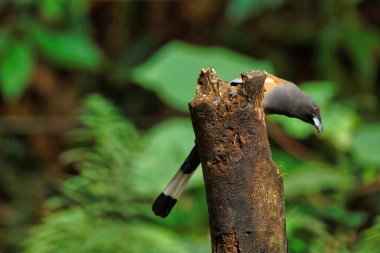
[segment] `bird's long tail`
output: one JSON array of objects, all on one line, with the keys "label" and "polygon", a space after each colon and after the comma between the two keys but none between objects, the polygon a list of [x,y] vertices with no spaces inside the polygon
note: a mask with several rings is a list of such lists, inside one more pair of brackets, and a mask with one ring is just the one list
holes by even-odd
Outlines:
[{"label": "bird's long tail", "polygon": [[197,148],[197,146],[195,145],[184,162],[180,168],[168,184],[164,190],[157,198],[153,204],[152,209],[155,215],[165,218],[170,212],[176,203],[182,193],[184,188],[200,163],[200,160]]}]

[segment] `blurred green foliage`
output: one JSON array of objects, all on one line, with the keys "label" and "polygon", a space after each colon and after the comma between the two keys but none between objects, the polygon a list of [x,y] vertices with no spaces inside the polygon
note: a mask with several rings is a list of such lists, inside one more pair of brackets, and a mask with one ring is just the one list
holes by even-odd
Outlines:
[{"label": "blurred green foliage", "polygon": [[26,86],[28,81],[30,77],[32,65],[32,59],[31,52],[29,46],[19,42],[14,42],[10,47],[8,52],[5,56],[2,62],[0,70],[0,81],[2,85],[2,93],[4,97],[10,100],[18,99],[21,95]]},{"label": "blurred green foliage", "polygon": [[195,93],[194,79],[198,74],[201,68],[208,66],[216,69],[220,74],[220,78],[227,80],[232,80],[237,77],[236,74],[241,72],[242,69],[249,69],[253,66],[258,69],[262,69],[272,73],[274,71],[272,65],[266,61],[258,61],[223,48],[213,47],[202,48],[179,42],[171,42],[163,47],[145,63],[136,67],[133,71],[133,79],[145,87],[154,91],[159,94],[162,99],[170,105],[180,110],[187,112],[189,102],[193,97]]},{"label": "blurred green foliage", "polygon": [[[179,119],[165,122],[153,128],[142,137],[128,120],[121,117],[117,111],[109,102],[99,95],[92,95],[86,101],[79,118],[84,127],[71,132],[70,138],[73,148],[66,152],[61,157],[62,162],[73,165],[80,171],[79,175],[66,180],[62,188],[63,196],[50,199],[47,203],[49,208],[61,210],[47,217],[42,224],[35,227],[26,242],[26,253],[59,252],[196,252],[200,252],[205,246],[191,246],[191,250],[186,250],[186,244],[193,244],[189,238],[195,235],[201,231],[206,238],[207,230],[203,231],[197,226],[189,224],[186,220],[190,219],[190,222],[198,221],[205,226],[207,216],[201,217],[201,213],[189,214],[183,222],[175,215],[171,220],[177,220],[169,227],[151,213],[151,204],[154,196],[164,187],[163,183],[169,177],[171,172],[168,168],[175,168],[181,161],[193,142],[192,129],[188,121]],[[175,234],[176,228],[188,232],[182,238]],[[190,204],[187,209],[196,208],[199,204]]]},{"label": "blurred green foliage", "polygon": [[231,20],[234,22],[240,23],[249,17],[255,16],[259,14],[268,9],[277,7],[282,4],[284,0],[261,1],[259,1],[261,0],[236,0],[228,2],[230,3],[226,10],[226,16]]},{"label": "blurred green foliage", "polygon": [[[33,231],[28,243],[27,252],[68,251],[72,248],[81,249],[77,252],[91,252],[96,246],[99,252],[113,251],[150,252],[148,249],[141,250],[147,242],[155,246],[154,252],[168,251],[170,246],[170,252],[194,252],[186,250],[186,239],[180,239],[172,232],[185,231],[186,236],[196,236],[199,229],[198,225],[206,223],[205,206],[199,210],[199,204],[205,205],[204,200],[195,199],[176,209],[171,217],[163,221],[159,221],[151,214],[150,207],[152,199],[163,187],[193,144],[193,134],[189,120],[179,119],[171,119],[156,126],[141,136],[129,122],[118,115],[115,109],[101,97],[97,95],[88,98],[80,118],[85,127],[72,132],[71,139],[74,147],[62,155],[62,160],[69,164],[76,163],[81,174],[66,181],[63,187],[65,205],[69,204],[70,209],[59,212],[50,217]],[[366,173],[365,167],[355,173],[355,167],[363,165],[352,162],[351,168],[345,163],[332,165],[326,161],[299,161],[289,158],[278,149],[274,149],[274,157],[280,167],[286,171],[285,182],[288,210],[287,216],[288,220],[289,246],[292,252],[319,252],[328,250],[335,241],[336,236],[342,237],[335,252],[350,252],[347,247],[348,235],[344,231],[357,228],[362,225],[366,218],[365,213],[348,210],[346,206],[353,188],[359,184]],[[356,129],[358,117],[354,110],[340,105],[335,98],[339,89],[334,83],[313,81],[300,85],[321,105],[326,130],[322,137],[336,149],[361,156],[366,148],[370,149],[379,142],[365,139],[370,135],[376,139],[376,126]],[[157,65],[150,65],[150,60],[138,67],[137,71],[153,73],[146,81],[154,91],[165,90],[167,84],[177,85],[189,70],[185,68],[177,68],[178,60],[167,61],[163,71],[156,71]],[[277,117],[273,119],[279,122],[292,137],[304,139],[316,131],[299,120]],[[78,218],[76,224],[80,227],[84,226],[85,231],[98,231],[93,235],[80,231],[81,240],[72,240],[66,237],[74,231],[61,238],[60,227],[54,225],[61,219],[70,219],[71,214]],[[203,50],[196,55],[197,48],[179,42],[165,46],[165,54],[191,55],[195,58],[199,57],[200,61],[194,61],[194,65],[202,64]],[[148,230],[147,238],[135,239],[133,233],[129,232],[129,226]],[[241,56],[228,51],[229,61],[225,61],[225,68],[230,69]],[[113,238],[115,233],[122,234],[126,241],[134,241],[135,250],[120,240]],[[178,93],[176,102],[184,104],[189,101],[189,95],[185,93]],[[193,189],[203,190],[200,176],[194,178]],[[163,92],[159,96],[170,104],[173,99],[171,94]],[[166,80],[170,69],[175,69],[175,80]],[[341,227],[338,231],[331,233],[329,227],[331,222]],[[50,240],[41,240],[45,233],[57,235]],[[160,50],[152,59],[165,58]],[[104,237],[94,242],[92,237],[99,234]],[[333,123],[337,115],[341,116],[339,125]],[[203,222],[192,226],[186,220]],[[183,208],[187,209],[182,221],[177,217],[182,217]],[[349,145],[354,135],[356,145]],[[165,228],[157,228],[157,224],[165,224]],[[343,153],[336,152],[336,156],[341,156],[346,157]],[[363,145],[357,153],[357,145]],[[185,196],[180,203],[188,201]],[[215,60],[209,55],[208,61]],[[366,163],[373,160],[365,159]],[[96,230],[99,225],[102,229]]]},{"label": "blurred green foliage", "polygon": [[357,162],[364,165],[372,165],[377,166],[380,162],[380,158],[378,155],[378,150],[380,150],[380,123],[368,124],[362,126],[358,131],[354,139],[352,144],[353,154]]},{"label": "blurred green foliage", "polygon": [[[66,1],[56,0],[26,1],[20,0],[16,0],[12,2],[12,7],[19,12],[20,15],[14,16],[12,22],[7,23],[0,31],[0,70],[0,84],[2,96],[8,101],[14,101],[20,98],[30,80],[32,71],[36,60],[41,56],[48,61],[58,66],[70,69],[93,71],[99,68],[102,62],[103,57],[101,51],[94,43],[87,32],[88,27],[84,21],[87,8],[87,1],[82,1],[70,0]],[[37,8],[37,15],[30,11],[31,8]]]},{"label": "blurred green foliage", "polygon": [[[59,185],[51,187],[57,189],[38,211],[41,221],[30,229],[25,217],[18,222],[11,219],[9,227],[25,226],[11,231],[1,227],[0,246],[9,244],[19,251],[21,241],[24,252],[32,253],[59,252],[210,252],[206,203],[201,172],[197,171],[172,214],[164,220],[154,216],[150,210],[152,202],[174,173],[194,144],[194,137],[190,121],[187,115],[187,105],[195,93],[195,80],[201,68],[213,67],[224,80],[231,80],[244,70],[263,69],[287,79],[301,80],[300,87],[313,97],[321,109],[324,132],[318,136],[312,127],[298,120],[275,115],[268,117],[270,123],[281,126],[280,133],[290,139],[293,147],[285,147],[276,136],[270,135],[273,157],[284,175],[289,252],[375,253],[380,236],[378,215],[380,211],[379,170],[380,131],[378,78],[380,41],[379,30],[364,16],[361,4],[367,1],[292,1],[288,0],[262,1],[230,0],[220,7],[211,7],[204,3],[196,8],[205,8],[207,13],[219,8],[224,8],[214,13],[215,21],[192,14],[189,1],[174,1],[168,5],[170,19],[162,27],[156,27],[164,18],[158,3],[131,1],[115,3],[115,23],[120,22],[116,33],[109,32],[108,36],[127,44],[116,50],[113,43],[94,43],[94,29],[102,30],[91,19],[90,7],[98,1],[54,0],[0,1],[0,11],[7,10],[0,31],[0,89],[5,105],[21,101],[34,79],[34,73],[42,63],[63,73],[82,72],[88,75],[96,75],[92,90],[106,95],[94,94],[86,97],[78,116],[81,126],[68,134],[69,149],[60,156],[61,164],[75,171]],[[1,185],[10,185],[5,194],[0,192],[0,202],[9,192],[15,207],[32,212],[31,202],[23,202],[22,196],[34,199],[33,179],[18,180],[9,160],[22,157],[28,148],[29,142],[23,146],[16,136],[1,137],[0,176]],[[124,114],[151,105],[152,100],[159,101],[157,108],[146,108],[152,114],[161,113],[160,121],[139,130],[133,115]],[[187,10],[177,17],[170,8],[175,4]],[[220,46],[201,46],[179,40],[181,38],[202,44]],[[7,212],[0,208],[0,217],[10,217]],[[22,167],[29,168],[28,160],[20,163]],[[175,30],[177,18],[179,26],[182,33]],[[137,17],[145,14],[144,23]],[[189,22],[188,26],[181,26],[182,22]],[[107,52],[116,52],[111,57]]]},{"label": "blurred green foliage", "polygon": [[364,235],[362,241],[358,244],[356,252],[359,253],[373,252],[377,252],[378,250],[378,243],[380,239],[380,217],[377,217],[374,225],[363,233]]},{"label": "blurred green foliage", "polygon": [[42,26],[35,25],[33,28],[33,37],[40,51],[43,55],[54,63],[63,67],[71,69],[75,69],[96,70],[99,66],[102,60],[102,56],[98,48],[93,43],[85,33],[75,31],[59,32],[59,33],[47,30]]}]

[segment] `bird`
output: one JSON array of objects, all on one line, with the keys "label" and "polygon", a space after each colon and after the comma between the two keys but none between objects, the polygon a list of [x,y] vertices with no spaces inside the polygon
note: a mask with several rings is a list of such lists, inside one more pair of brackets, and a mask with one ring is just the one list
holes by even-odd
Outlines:
[{"label": "bird", "polygon": [[[297,118],[305,122],[314,126],[319,133],[323,131],[320,109],[311,97],[299,88],[296,84],[265,72],[267,75],[264,85],[264,93],[263,106],[265,114],[275,114],[282,115],[293,118]],[[200,164],[200,155],[199,157],[197,146],[195,145],[177,172],[167,185],[163,192],[162,191],[153,204],[152,209],[154,214],[163,218],[167,217],[176,203],[194,172]],[[240,85],[243,82],[241,78],[238,78],[231,81],[229,85],[234,86]]]}]

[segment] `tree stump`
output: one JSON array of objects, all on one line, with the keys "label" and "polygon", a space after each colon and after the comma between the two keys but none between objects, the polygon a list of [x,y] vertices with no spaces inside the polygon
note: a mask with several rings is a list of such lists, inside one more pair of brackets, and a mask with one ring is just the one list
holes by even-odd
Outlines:
[{"label": "tree stump", "polygon": [[212,248],[212,252],[265,252],[282,253],[287,252],[287,243],[285,227],[285,204],[282,177],[272,158],[264,119],[265,115],[262,105],[266,73],[262,71],[252,71],[241,73],[243,83],[233,87],[227,82],[220,80],[213,69],[202,69],[199,77],[195,99],[189,104],[194,131],[202,165],[207,197]]}]

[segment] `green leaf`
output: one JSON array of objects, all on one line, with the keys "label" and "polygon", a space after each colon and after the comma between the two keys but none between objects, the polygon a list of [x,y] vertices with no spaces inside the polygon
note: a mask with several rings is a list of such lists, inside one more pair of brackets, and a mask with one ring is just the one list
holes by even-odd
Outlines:
[{"label": "green leaf", "polygon": [[322,112],[321,111],[324,128],[324,132],[322,133],[322,137],[328,139],[333,146],[339,150],[345,151],[350,148],[350,147],[355,129],[360,119],[359,117],[353,109],[345,105],[335,103],[331,105]]},{"label": "green leaf", "polygon": [[376,123],[374,124],[368,124],[364,125],[358,129],[357,133],[354,137],[352,143],[352,152],[354,156],[355,160],[362,164],[373,165],[380,165],[380,158],[379,154],[380,146],[380,123]]},{"label": "green leaf", "polygon": [[281,5],[284,1],[285,0],[273,0],[269,1],[255,0],[230,0],[228,5],[226,14],[228,18],[236,23],[239,23],[243,21],[250,16],[255,16],[259,14],[263,11],[267,9],[275,8]]},{"label": "green leaf", "polygon": [[331,168],[328,168],[326,164],[324,164],[313,162],[306,162],[299,165],[296,171],[292,169],[292,172],[287,175],[285,182],[285,187],[286,197],[290,199],[294,198],[298,196],[306,195],[320,192],[324,190],[329,190],[334,189],[338,190],[342,192],[350,188],[355,180],[350,175],[344,171]]},{"label": "green leaf", "polygon": [[280,124],[288,134],[296,138],[300,139],[304,139],[316,132],[315,128],[311,125],[300,120],[295,118],[290,118],[285,116],[279,115],[268,115],[268,120],[271,120]]},{"label": "green leaf", "polygon": [[96,44],[85,34],[81,32],[72,31],[60,32],[49,31],[42,27],[34,24],[34,37],[39,48],[45,56],[56,64],[69,69],[96,70],[102,62],[102,53]]},{"label": "green leaf", "polygon": [[336,83],[328,81],[309,81],[299,84],[300,88],[313,98],[313,100],[317,103],[321,110],[326,108],[325,107],[332,101],[333,98],[336,94],[338,90]]},{"label": "green leaf", "polygon": [[255,60],[221,47],[200,47],[177,41],[178,42],[172,42],[164,46],[146,62],[139,66],[133,69],[133,79],[146,88],[154,91],[166,102],[177,109],[188,112],[188,103],[194,98],[197,78],[201,68],[215,68],[219,77],[225,80],[231,80],[237,77],[241,72],[254,69],[263,69],[269,72],[273,73],[273,67],[269,62]]},{"label": "green leaf", "polygon": [[19,42],[15,42],[11,47],[5,57],[0,67],[0,74],[1,90],[4,98],[8,101],[13,101],[19,99],[28,83],[31,73],[33,65],[31,52],[29,46]]}]

